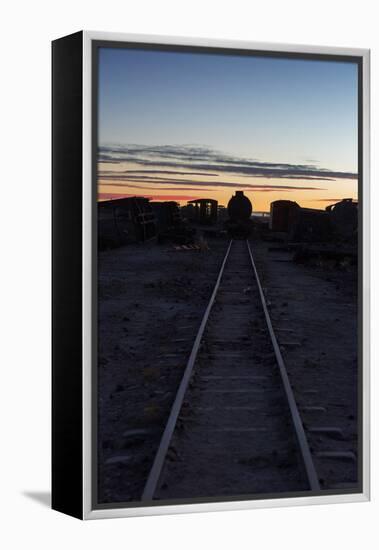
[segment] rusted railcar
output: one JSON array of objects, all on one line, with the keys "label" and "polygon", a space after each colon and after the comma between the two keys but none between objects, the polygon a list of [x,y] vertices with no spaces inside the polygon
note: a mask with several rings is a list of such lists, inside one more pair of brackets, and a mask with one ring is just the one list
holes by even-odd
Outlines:
[{"label": "rusted railcar", "polygon": [[329,242],[333,237],[333,233],[331,221],[329,214],[326,210],[321,210],[305,208],[298,208],[290,226],[289,236],[292,241],[299,242]]},{"label": "rusted railcar", "polygon": [[188,223],[183,219],[182,212],[178,203],[173,201],[154,202],[151,203],[153,211],[156,217],[158,241],[159,243],[168,242],[173,242],[179,244],[187,244],[193,241],[194,229],[190,227]]},{"label": "rusted railcar", "polygon": [[98,203],[98,245],[99,249],[115,248],[131,242],[140,242],[147,241],[155,237],[157,233],[156,219],[150,203],[149,199],[142,197],[131,197],[104,201]]},{"label": "rusted railcar", "polygon": [[275,233],[284,235],[289,240],[301,242],[326,242],[334,240],[352,240],[357,233],[358,223],[358,203],[352,199],[343,199],[343,200],[329,206],[325,210],[321,210],[301,207],[295,201],[281,200],[275,201],[271,203],[270,212],[270,230]]},{"label": "rusted railcar", "polygon": [[202,225],[212,225],[217,223],[218,215],[218,201],[214,199],[203,198],[199,199],[188,201],[187,205],[186,214],[189,220]]},{"label": "rusted railcar", "polygon": [[156,219],[157,227],[158,233],[159,233],[180,225],[182,222],[182,218],[179,205],[176,201],[155,201],[150,203]]},{"label": "rusted railcar", "polygon": [[288,233],[291,229],[295,221],[297,213],[300,208],[297,202],[288,200],[278,200],[271,203],[270,208],[270,216],[269,229],[274,232],[284,233]]},{"label": "rusted railcar", "polygon": [[338,202],[327,207],[326,210],[329,212],[333,229],[337,237],[350,240],[355,237],[358,231],[358,202],[350,198],[345,198]]},{"label": "rusted railcar", "polygon": [[270,230],[276,234],[282,235],[288,240],[300,242],[325,242],[332,239],[333,233],[332,226],[329,213],[325,210],[320,210],[300,207],[298,203],[294,201],[284,200],[279,200],[271,203],[270,212]]}]

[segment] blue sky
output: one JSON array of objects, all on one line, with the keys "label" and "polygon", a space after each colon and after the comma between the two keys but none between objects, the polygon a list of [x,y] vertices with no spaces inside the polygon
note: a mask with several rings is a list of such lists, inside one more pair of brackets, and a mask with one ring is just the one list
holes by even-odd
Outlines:
[{"label": "blue sky", "polygon": [[[287,163],[297,165],[310,165],[337,172],[357,172],[357,67],[354,63],[259,57],[234,56],[101,48],[99,55],[99,146],[138,144],[142,146],[201,146],[236,158],[271,163]],[[336,187],[327,187],[332,191],[354,190],[346,178]],[[108,163],[107,171],[113,167]]]}]

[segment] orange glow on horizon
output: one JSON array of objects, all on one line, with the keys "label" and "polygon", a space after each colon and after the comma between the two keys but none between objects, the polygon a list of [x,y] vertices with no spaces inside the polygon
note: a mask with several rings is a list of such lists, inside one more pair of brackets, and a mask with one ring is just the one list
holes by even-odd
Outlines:
[{"label": "orange glow on horizon", "polygon": [[182,207],[190,200],[198,198],[209,198],[216,199],[220,205],[227,206],[228,202],[237,190],[242,190],[252,203],[254,212],[269,212],[271,203],[277,200],[289,200],[297,202],[302,207],[324,210],[327,206],[345,198],[357,199],[357,179],[302,179],[233,176],[218,173],[198,175],[191,171],[182,170],[178,176],[176,172],[160,174],[155,174],[148,170],[144,171],[139,165],[132,162],[121,163],[110,166],[100,162],[98,166],[99,173],[98,188],[98,200],[135,196],[144,196],[153,201],[176,200]]},{"label": "orange glow on horizon", "polygon": [[[137,196],[143,196],[153,201],[177,201],[181,206],[186,205],[189,200],[200,198],[212,198],[218,200],[219,205],[227,206],[228,202],[238,189],[220,188],[213,190],[196,189],[183,192],[177,191],[173,185],[172,190],[162,191],[156,191],[142,187],[134,188],[129,188],[125,185],[125,192],[119,187],[99,184],[98,201]],[[259,212],[269,212],[271,203],[277,200],[289,200],[297,202],[300,206],[310,208],[324,210],[328,205],[333,204],[345,198],[352,198],[357,201],[356,193],[349,189],[345,192],[338,193],[327,191],[308,191],[278,190],[272,191],[256,190],[252,191],[248,190],[244,190],[244,194],[249,198],[253,205],[253,210]]]}]

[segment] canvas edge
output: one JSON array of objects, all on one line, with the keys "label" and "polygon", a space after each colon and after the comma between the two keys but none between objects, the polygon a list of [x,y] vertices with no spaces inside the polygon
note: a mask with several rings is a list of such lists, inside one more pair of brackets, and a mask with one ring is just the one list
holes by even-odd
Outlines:
[{"label": "canvas edge", "polygon": [[[292,506],[362,502],[370,500],[370,303],[370,109],[370,49],[257,42],[200,38],[147,35],[93,31],[83,31],[83,232],[82,236],[83,252],[83,325],[82,329],[83,345],[83,519],[97,519],[131,517],[169,514],[240,510]],[[342,55],[362,57],[363,117],[363,203],[362,207],[363,223],[363,317],[363,378],[362,382],[363,430],[363,493],[349,494],[222,502],[124,508],[92,509],[92,390],[92,237],[92,163],[91,154],[92,136],[91,121],[92,117],[91,92],[91,44],[93,40],[143,43],[261,50],[281,52]]]},{"label": "canvas edge", "polygon": [[82,317],[82,242],[80,238],[82,226],[82,31],[51,41],[51,217],[51,284],[51,440],[51,509],[77,518],[82,518],[82,443]]},{"label": "canvas edge", "polygon": [[362,67],[363,111],[362,115],[363,133],[363,138],[362,180],[363,184],[362,227],[363,234],[362,239],[363,246],[362,271],[362,308],[363,312],[362,317],[362,412],[363,464],[363,493],[368,500],[370,500],[370,393],[370,339],[371,327],[370,304],[370,280],[371,276],[370,255],[370,224],[371,220],[370,213],[370,110],[370,50],[364,50],[362,57],[363,62]]}]

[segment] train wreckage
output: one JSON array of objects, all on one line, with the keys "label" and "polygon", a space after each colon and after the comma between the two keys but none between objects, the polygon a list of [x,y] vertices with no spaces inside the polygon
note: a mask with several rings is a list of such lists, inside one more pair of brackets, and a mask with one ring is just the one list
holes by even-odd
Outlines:
[{"label": "train wreckage", "polygon": [[132,242],[145,242],[155,239],[159,242],[171,242],[179,244],[187,244],[193,242],[198,234],[224,235],[229,234],[232,238],[241,239],[259,235],[263,238],[306,245],[325,244],[344,244],[356,248],[358,229],[358,202],[350,198],[343,199],[321,210],[301,207],[297,202],[288,200],[279,200],[272,202],[269,216],[253,215],[253,205],[243,191],[236,191],[229,201],[227,209],[219,204],[217,200],[208,198],[191,200],[182,208],[176,201],[152,201],[144,197],[130,197],[98,202],[98,245],[100,250],[122,246]]}]

